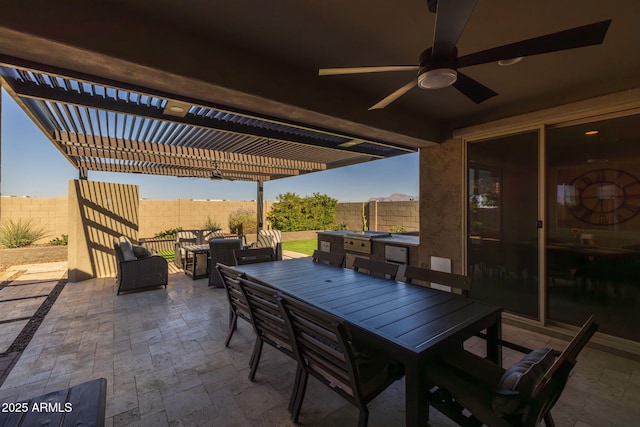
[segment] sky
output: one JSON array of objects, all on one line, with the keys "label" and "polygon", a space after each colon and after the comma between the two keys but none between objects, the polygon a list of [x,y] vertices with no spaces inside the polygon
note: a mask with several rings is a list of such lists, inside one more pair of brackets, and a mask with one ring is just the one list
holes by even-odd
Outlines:
[{"label": "sky", "polygon": [[[78,179],[78,172],[56,148],[6,92],[2,90],[0,195],[7,196],[53,197],[68,195],[68,180]],[[342,202],[354,202],[365,201],[375,197],[386,197],[394,193],[406,194],[417,198],[419,193],[418,154],[414,153],[386,159],[293,177],[264,182],[264,200],[275,200],[280,193],[292,192],[304,197],[316,193],[325,194]],[[88,172],[89,180],[139,185],[140,198],[166,200],[181,199],[252,200],[256,199],[256,186],[254,182],[232,181],[211,181],[207,179],[181,178],[150,175]]]}]

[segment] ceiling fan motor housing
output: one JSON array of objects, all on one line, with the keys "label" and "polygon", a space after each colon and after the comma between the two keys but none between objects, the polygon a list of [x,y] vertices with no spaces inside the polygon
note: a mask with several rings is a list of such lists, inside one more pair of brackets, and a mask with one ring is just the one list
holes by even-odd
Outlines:
[{"label": "ceiling fan motor housing", "polygon": [[422,89],[440,89],[451,85],[457,81],[457,49],[455,48],[450,56],[445,58],[432,58],[432,47],[420,53],[420,68],[418,74],[418,86]]}]

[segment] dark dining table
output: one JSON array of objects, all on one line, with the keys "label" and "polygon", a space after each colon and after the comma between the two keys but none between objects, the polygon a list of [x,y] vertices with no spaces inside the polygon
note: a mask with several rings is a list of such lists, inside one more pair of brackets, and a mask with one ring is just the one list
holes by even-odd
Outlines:
[{"label": "dark dining table", "polygon": [[415,285],[398,282],[337,267],[316,263],[306,259],[296,259],[245,265],[234,267],[250,277],[268,283],[280,291],[333,314],[344,320],[359,333],[361,339],[405,366],[406,426],[427,426],[429,415],[427,374],[430,365],[429,360],[436,356],[447,346],[459,344],[483,330],[487,329],[487,356],[498,364],[502,361],[498,341],[501,337],[501,307],[477,301],[455,294]]}]

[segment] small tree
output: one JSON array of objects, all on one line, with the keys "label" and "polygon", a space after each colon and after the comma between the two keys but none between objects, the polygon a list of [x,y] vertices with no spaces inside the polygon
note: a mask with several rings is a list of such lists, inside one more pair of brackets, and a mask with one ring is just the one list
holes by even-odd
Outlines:
[{"label": "small tree", "polygon": [[242,208],[232,212],[229,216],[229,226],[231,233],[240,234],[253,234],[257,233],[257,216],[256,212],[250,209],[242,209]]}]

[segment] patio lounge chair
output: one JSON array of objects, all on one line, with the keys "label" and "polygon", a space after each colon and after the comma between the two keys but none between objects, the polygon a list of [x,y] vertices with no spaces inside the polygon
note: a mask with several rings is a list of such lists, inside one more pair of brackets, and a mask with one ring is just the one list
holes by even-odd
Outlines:
[{"label": "patio lounge chair", "polygon": [[166,288],[168,283],[168,265],[166,260],[162,256],[153,254],[148,249],[141,246],[133,245],[127,237],[123,236],[113,240],[116,258],[117,270],[118,295],[124,291],[138,290],[152,287],[163,286]]},{"label": "patio lounge chair", "polygon": [[279,230],[260,230],[257,236],[257,241],[250,246],[253,248],[260,248],[269,247],[274,249],[276,260],[282,260],[282,232]]},{"label": "patio lounge chair", "polygon": [[429,366],[427,383],[437,385],[429,391],[429,403],[458,424],[464,426],[478,426],[482,424],[499,427],[517,426],[534,427],[544,420],[546,427],[555,426],[550,412],[562,393],[571,371],[577,361],[577,356],[598,328],[592,317],[588,319],[574,338],[556,360],[557,352],[550,348],[539,349],[529,353],[521,360],[506,370],[486,359],[460,349],[444,355],[441,361],[435,361]]},{"label": "patio lounge chair", "polygon": [[209,279],[208,286],[219,287],[223,287],[223,279],[220,275],[219,271],[215,268],[216,264],[219,263],[229,266],[235,265],[234,251],[242,248],[242,240],[237,238],[228,239],[226,238],[215,238],[209,241]]}]

